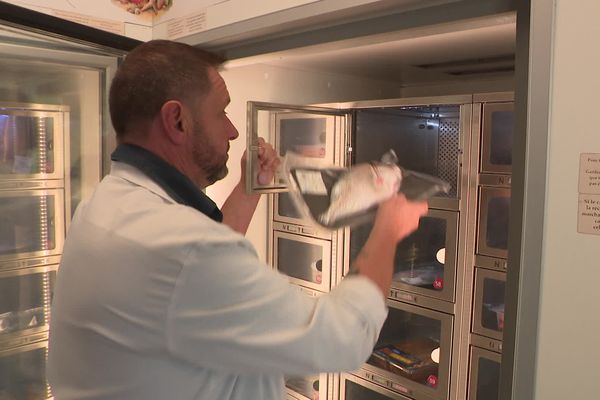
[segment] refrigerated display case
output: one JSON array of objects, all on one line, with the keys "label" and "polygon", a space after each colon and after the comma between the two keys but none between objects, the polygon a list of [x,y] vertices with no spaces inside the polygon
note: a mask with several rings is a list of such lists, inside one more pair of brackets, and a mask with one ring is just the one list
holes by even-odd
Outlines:
[{"label": "refrigerated display case", "polygon": [[0,399],[51,399],[51,390],[46,382],[45,373],[50,305],[65,234],[72,215],[79,202],[90,194],[105,172],[114,141],[107,111],[108,86],[120,58],[139,42],[6,3],[0,1],[0,68],[3,78],[0,82]]},{"label": "refrigerated display case", "polygon": [[[454,316],[462,311],[454,306],[456,301],[463,301],[463,294],[456,294],[456,282],[463,278],[465,259],[461,248],[464,244],[469,184],[466,178],[465,166],[470,164],[471,119],[472,95],[432,98],[401,99],[345,103],[307,107],[249,102],[248,107],[248,152],[256,152],[259,137],[272,144],[284,156],[284,149],[294,151],[288,146],[278,146],[282,141],[280,123],[305,113],[314,119],[316,114],[333,122],[336,138],[323,142],[333,144],[334,150],[327,161],[330,165],[351,167],[356,164],[377,161],[390,149],[394,150],[402,167],[446,180],[452,187],[447,194],[436,195],[429,199],[430,213],[421,220],[418,230],[398,244],[395,259],[395,272],[389,297],[390,313],[374,352],[368,363],[351,375],[380,387],[384,385],[393,395],[421,399],[447,399],[450,395],[450,367],[452,359],[454,335],[465,336],[453,329]],[[368,224],[330,231],[314,226],[302,218],[286,189],[284,180],[266,185],[257,185],[255,157],[248,157],[246,182],[251,191],[272,193],[269,205],[269,230],[271,239],[268,252],[271,265],[289,275],[293,283],[319,291],[329,291],[316,267],[320,260],[324,272],[327,259],[333,266],[331,288],[350,272],[352,263],[365,242],[372,227]],[[314,142],[315,134],[304,130],[307,139],[295,138],[296,143]],[[330,257],[321,252],[331,246]],[[323,165],[323,159],[317,159],[314,164]]]}]

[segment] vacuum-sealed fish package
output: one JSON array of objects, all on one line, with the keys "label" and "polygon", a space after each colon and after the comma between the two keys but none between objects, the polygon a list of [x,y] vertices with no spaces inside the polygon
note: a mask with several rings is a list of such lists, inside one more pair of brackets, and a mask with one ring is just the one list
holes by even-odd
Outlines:
[{"label": "vacuum-sealed fish package", "polygon": [[397,158],[394,152],[391,150],[382,157],[380,162],[361,163],[348,168],[326,165],[322,161],[288,152],[284,158],[283,169],[291,195],[298,209],[306,218],[327,229],[336,229],[346,226],[354,226],[373,221],[378,205],[400,191],[407,199],[415,201],[426,200],[432,196],[441,193],[448,193],[450,184],[438,178],[402,168],[397,163]]}]

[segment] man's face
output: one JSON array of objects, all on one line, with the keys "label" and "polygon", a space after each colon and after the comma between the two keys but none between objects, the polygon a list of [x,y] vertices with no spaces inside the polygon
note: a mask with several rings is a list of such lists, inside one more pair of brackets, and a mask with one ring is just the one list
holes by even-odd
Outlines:
[{"label": "man's face", "polygon": [[211,88],[208,94],[199,102],[200,106],[195,108],[196,113],[193,117],[193,131],[191,149],[193,162],[202,170],[209,184],[224,178],[228,172],[226,164],[228,159],[229,141],[238,137],[238,132],[229,119],[225,110],[230,101],[229,94],[224,81],[215,69],[211,69],[209,73]]}]

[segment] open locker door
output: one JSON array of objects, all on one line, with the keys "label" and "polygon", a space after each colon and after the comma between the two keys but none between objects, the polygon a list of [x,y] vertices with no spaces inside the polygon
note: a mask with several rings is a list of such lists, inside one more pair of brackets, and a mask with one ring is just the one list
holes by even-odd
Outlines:
[{"label": "open locker door", "polygon": [[342,150],[345,146],[348,130],[350,113],[346,110],[320,107],[278,104],[250,101],[247,106],[247,134],[246,189],[248,193],[268,193],[283,192],[288,190],[282,170],[278,170],[272,180],[267,183],[260,183],[258,177],[258,156],[261,145],[261,138],[267,143],[271,144],[279,156],[283,158],[287,152],[294,152],[300,155],[317,159],[322,163],[341,166],[344,162],[345,154]]}]

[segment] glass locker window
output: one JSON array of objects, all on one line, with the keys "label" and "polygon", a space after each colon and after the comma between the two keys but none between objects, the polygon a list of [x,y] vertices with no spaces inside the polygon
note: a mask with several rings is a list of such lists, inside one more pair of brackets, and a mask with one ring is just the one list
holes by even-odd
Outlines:
[{"label": "glass locker window", "polygon": [[280,119],[279,134],[279,154],[284,156],[289,150],[303,156],[315,158],[325,158],[327,151],[326,118],[311,118],[289,117]]},{"label": "glass locker window", "polygon": [[41,327],[47,325],[49,321],[49,313],[53,290],[56,278],[56,271],[40,271],[40,272],[20,274],[0,273],[0,335]]},{"label": "glass locker window", "polygon": [[298,235],[277,231],[273,231],[275,244],[274,255],[275,268],[279,271],[290,277],[293,282],[299,284],[321,291],[329,291],[330,287],[331,267],[330,256],[331,248],[331,243],[325,240]]},{"label": "glass locker window", "polygon": [[278,216],[287,218],[298,219],[300,220],[304,218],[297,208],[289,193],[282,192],[276,195],[276,199],[277,205],[275,218],[277,219]]},{"label": "glass locker window", "polygon": [[280,157],[284,157],[286,153],[290,151],[303,156],[315,159],[329,165],[333,165],[335,161],[335,145],[337,138],[341,133],[344,112],[333,109],[254,102],[248,102],[248,127],[247,138],[248,154],[246,170],[246,188],[253,192],[276,192],[287,191],[286,180],[281,169],[277,171],[273,180],[267,183],[258,181],[258,153],[260,149],[259,139],[263,139],[267,143],[271,144]]},{"label": "glass locker window", "polygon": [[21,175],[34,176],[40,174],[52,174],[55,170],[54,141],[54,127],[53,118],[21,115],[13,115],[0,112],[0,175]]},{"label": "glass locker window", "polygon": [[505,103],[488,103],[483,105],[483,118],[481,160],[481,173],[510,173],[512,169],[512,153],[514,130],[514,103],[509,102]]},{"label": "glass locker window", "polygon": [[347,380],[345,382],[345,400],[390,400],[390,398],[382,394],[363,386],[351,381]]},{"label": "glass locker window", "polygon": [[439,374],[439,361],[440,343],[441,321],[428,318],[420,315],[408,313],[397,309],[390,309],[390,312],[379,337],[373,353],[368,362],[370,364],[424,385],[436,387]]},{"label": "glass locker window", "polygon": [[509,225],[511,193],[510,189],[493,187],[480,187],[480,196],[478,230],[477,253],[490,256],[506,258],[508,249]]},{"label": "glass locker window", "polygon": [[487,228],[485,234],[486,246],[493,248],[507,249],[508,243],[508,222],[509,216],[510,198],[502,197],[497,197],[495,198],[491,198],[487,204],[488,209],[487,220]]},{"label": "glass locker window", "polygon": [[503,331],[504,325],[505,293],[505,281],[492,278],[483,278],[483,292],[482,307],[483,307],[481,323],[484,328],[502,332]]},{"label": "glass locker window", "polygon": [[46,347],[28,351],[12,352],[4,352],[9,354],[7,355],[0,354],[0,399],[5,400],[38,400],[50,398],[50,390],[46,381],[46,366],[47,352]]},{"label": "glass locker window", "polygon": [[491,123],[492,127],[491,132],[491,140],[490,145],[491,149],[490,156],[490,161],[492,164],[503,165],[512,165],[512,134],[514,122],[514,113],[511,111],[497,111],[491,114]]},{"label": "glass locker window", "polygon": [[314,376],[298,377],[285,377],[285,386],[290,390],[300,395],[304,398],[311,400],[320,400],[320,375],[312,375]]},{"label": "glass locker window", "polygon": [[482,349],[478,347],[471,347],[471,357],[470,366],[469,387],[468,400],[497,400],[499,397],[499,386],[501,363],[501,354]]},{"label": "glass locker window", "polygon": [[500,368],[500,363],[481,357],[478,361],[478,374],[476,394],[476,399],[483,400],[489,400],[498,399]]},{"label": "glass locker window", "polygon": [[[393,288],[419,293],[449,301],[453,300],[454,292],[454,280],[457,261],[458,216],[457,212],[430,209],[429,214],[421,218],[418,229],[410,235],[397,244],[394,262]],[[364,245],[372,228],[371,224],[350,229],[350,260],[354,260]]]},{"label": "glass locker window", "polygon": [[51,250],[56,248],[56,199],[54,195],[40,195],[35,192],[21,195],[0,194],[0,256]]},{"label": "glass locker window", "polygon": [[372,354],[363,368],[380,375],[389,382],[389,386],[394,388],[397,383],[401,393],[412,393],[411,397],[422,395],[442,399],[446,398],[449,389],[452,325],[452,316],[431,310],[399,302],[388,300],[389,309],[388,316],[384,324]]}]

